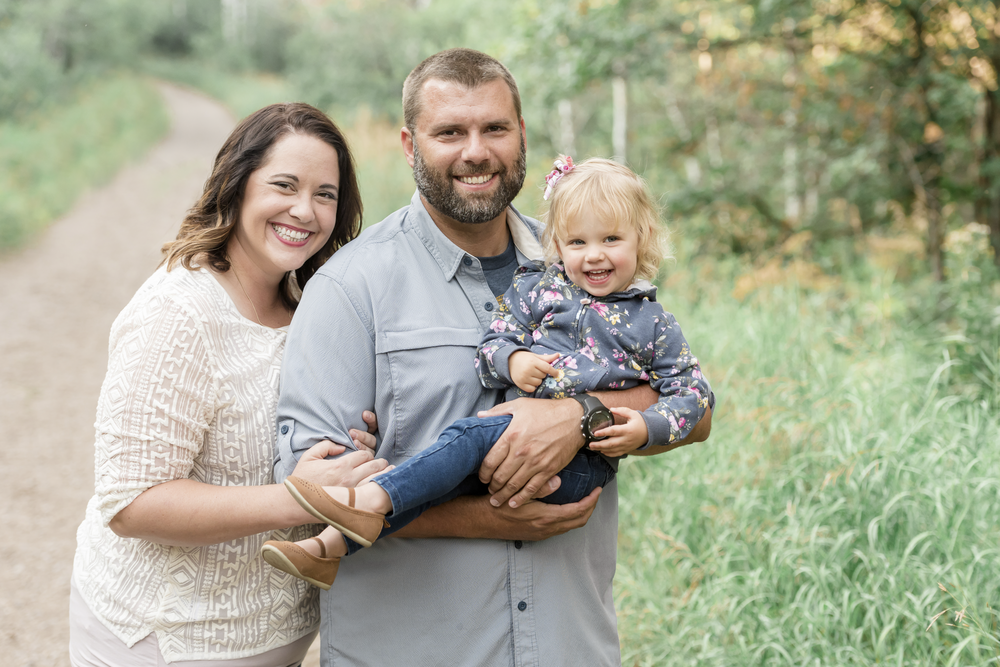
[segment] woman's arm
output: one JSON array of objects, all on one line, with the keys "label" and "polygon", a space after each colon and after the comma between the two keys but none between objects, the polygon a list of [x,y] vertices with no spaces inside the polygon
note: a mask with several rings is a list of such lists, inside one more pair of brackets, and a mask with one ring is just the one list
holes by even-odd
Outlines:
[{"label": "woman's arm", "polygon": [[[113,517],[108,526],[119,536],[143,539],[160,544],[180,546],[201,546],[223,542],[263,532],[316,522],[316,520],[298,505],[283,485],[247,486],[217,486],[189,479],[175,479],[147,489]],[[339,454],[346,449],[342,446],[324,440],[304,453],[293,474],[323,485],[352,486],[386,467],[387,460],[375,459],[368,450],[353,452],[334,460],[325,460],[326,456]]]}]

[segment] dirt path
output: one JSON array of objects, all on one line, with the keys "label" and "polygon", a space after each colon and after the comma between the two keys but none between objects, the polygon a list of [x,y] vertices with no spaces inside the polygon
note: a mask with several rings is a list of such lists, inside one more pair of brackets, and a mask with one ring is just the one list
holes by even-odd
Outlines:
[{"label": "dirt path", "polygon": [[161,243],[172,238],[185,211],[193,204],[209,172],[214,155],[235,123],[225,108],[204,97],[172,86],[161,86],[173,122],[169,137],[140,162],[123,170],[109,185],[86,195],[29,248],[0,259],[0,311],[5,321],[0,327],[0,465],[0,564],[0,664],[11,667],[46,667],[68,664],[67,606],[76,530],[93,489],[93,427],[96,401],[106,368],[108,331],[116,315],[159,263]]}]

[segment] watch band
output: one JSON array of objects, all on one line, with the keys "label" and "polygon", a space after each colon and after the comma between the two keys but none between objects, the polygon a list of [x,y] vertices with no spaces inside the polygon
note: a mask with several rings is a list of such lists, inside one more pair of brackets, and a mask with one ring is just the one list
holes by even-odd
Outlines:
[{"label": "watch band", "polygon": [[585,442],[585,446],[593,442],[604,438],[595,438],[589,430],[587,425],[590,418],[594,413],[599,411],[610,412],[606,406],[597,398],[584,392],[583,394],[576,394],[571,397],[583,406],[584,413],[581,419],[581,431],[584,437]]}]

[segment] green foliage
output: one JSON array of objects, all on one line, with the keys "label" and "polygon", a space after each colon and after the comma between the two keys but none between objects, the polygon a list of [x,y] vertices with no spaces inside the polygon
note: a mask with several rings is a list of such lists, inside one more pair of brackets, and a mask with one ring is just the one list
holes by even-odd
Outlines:
[{"label": "green foliage", "polygon": [[490,53],[492,39],[483,38],[477,31],[479,26],[489,25],[491,35],[502,34],[504,16],[478,2],[467,0],[428,3],[426,8],[418,8],[416,3],[400,0],[374,0],[369,2],[330,2],[311,14],[301,33],[288,46],[288,74],[305,100],[325,109],[334,109],[339,117],[347,117],[363,106],[377,118],[400,120],[402,84],[409,72],[423,59],[443,49],[468,45]]},{"label": "green foliage", "polygon": [[250,72],[238,73],[191,58],[148,58],[142,62],[142,70],[147,74],[198,89],[226,105],[240,119],[269,104],[297,99],[289,83],[284,79],[273,75]]},{"label": "green foliage", "polygon": [[[1000,593],[997,578],[1000,499],[1000,419],[994,406],[955,397],[944,376],[943,343],[930,343],[907,313],[907,292],[887,278],[816,294],[785,286],[762,291],[743,305],[726,296],[702,294],[698,302],[671,303],[713,381],[719,399],[711,442],[657,458],[627,460],[621,475],[621,520],[616,594],[625,665],[983,664],[996,655],[997,641],[989,630],[940,621],[928,629],[935,614],[956,604],[938,585],[961,592],[967,611],[989,619]],[[707,269],[675,279],[681,284],[724,280],[726,275]]]},{"label": "green foliage", "polygon": [[130,76],[116,76],[88,86],[87,91],[68,101],[63,105],[19,122],[0,121],[0,249],[9,248],[21,242],[69,208],[80,193],[111,178],[129,160],[139,155],[166,133],[168,123],[160,94],[150,83]]},{"label": "green foliage", "polygon": [[149,39],[164,10],[160,3],[137,3],[131,0],[92,0],[82,3],[71,0],[35,0],[28,2],[0,0],[0,118],[21,117],[40,107],[63,101],[73,95],[77,86],[88,85],[98,74],[132,63],[141,48]]}]

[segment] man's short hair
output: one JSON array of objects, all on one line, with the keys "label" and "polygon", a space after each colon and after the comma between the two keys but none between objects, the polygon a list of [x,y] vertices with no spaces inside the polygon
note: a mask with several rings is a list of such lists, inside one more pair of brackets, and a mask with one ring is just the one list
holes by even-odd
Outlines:
[{"label": "man's short hair", "polygon": [[416,120],[421,110],[422,90],[424,83],[430,79],[456,83],[468,89],[472,89],[501,78],[507,85],[511,93],[518,121],[521,119],[521,102],[517,85],[512,75],[504,65],[489,55],[467,48],[454,48],[437,53],[429,57],[419,64],[407,77],[403,86],[403,105],[404,123],[411,133],[415,131]]}]

